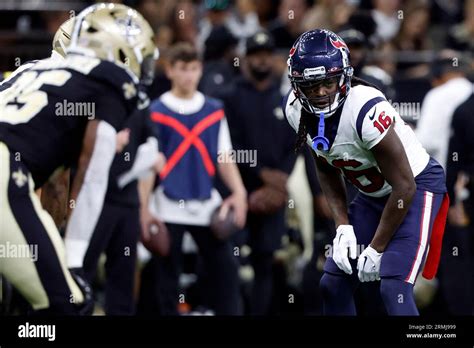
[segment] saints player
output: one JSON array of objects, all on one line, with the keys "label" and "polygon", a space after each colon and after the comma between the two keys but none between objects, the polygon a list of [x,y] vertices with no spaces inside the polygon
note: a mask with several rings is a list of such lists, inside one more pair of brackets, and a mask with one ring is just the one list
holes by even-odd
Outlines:
[{"label": "saints player", "polygon": [[[423,264],[428,244],[430,250],[423,274],[430,279],[436,273],[448,202],[443,169],[423,148],[408,125],[403,121],[381,92],[353,75],[348,48],[341,38],[329,30],[316,29],[302,34],[290,51],[288,63],[292,89],[284,102],[287,120],[297,133],[297,148],[303,146],[305,142],[312,147],[319,179],[337,227],[332,249],[332,257],[327,257],[320,285],[323,295],[324,313],[328,315],[352,315],[356,313],[353,294],[358,282],[381,280],[380,290],[388,315],[418,315],[413,295],[413,285]],[[347,209],[343,176],[358,189],[359,193]]]},{"label": "saints player", "polygon": [[[128,116],[136,109],[138,84],[153,74],[152,68],[158,53],[153,41],[153,32],[149,25],[138,12],[124,5],[102,3],[91,6],[75,16],[70,45],[67,49],[67,57],[62,61],[47,59],[36,63],[30,68],[20,72],[10,81],[12,86],[1,92],[0,117],[0,243],[15,246],[27,245],[37,247],[37,257],[7,258],[2,260],[0,271],[28,301],[38,313],[75,314],[85,312],[90,298],[77,273],[67,270],[81,268],[84,254],[101,210],[106,188],[109,168],[116,150],[116,134]],[[34,191],[35,187],[40,187],[58,167],[67,167],[75,165],[76,171],[69,198],[75,204],[67,228],[67,241],[76,252],[69,254],[67,260],[59,233],[51,218],[43,209]]]}]

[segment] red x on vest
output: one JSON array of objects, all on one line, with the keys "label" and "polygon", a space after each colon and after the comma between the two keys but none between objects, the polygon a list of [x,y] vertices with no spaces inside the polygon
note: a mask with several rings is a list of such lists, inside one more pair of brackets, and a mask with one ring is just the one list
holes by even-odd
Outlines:
[{"label": "red x on vest", "polygon": [[213,162],[205,145],[199,137],[201,133],[224,117],[224,113],[222,109],[220,109],[210,114],[200,121],[190,130],[180,122],[171,116],[157,112],[152,112],[151,117],[153,121],[169,126],[179,133],[184,139],[169,158],[160,175],[161,179],[165,178],[182,158],[192,145],[194,145],[200,154],[207,172],[211,176],[215,176],[215,167]]}]

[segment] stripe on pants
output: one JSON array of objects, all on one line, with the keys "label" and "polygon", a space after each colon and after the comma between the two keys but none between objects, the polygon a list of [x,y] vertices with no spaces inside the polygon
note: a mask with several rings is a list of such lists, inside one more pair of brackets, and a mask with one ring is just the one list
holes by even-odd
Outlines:
[{"label": "stripe on pants", "polygon": [[405,281],[413,284],[415,281],[422,262],[424,253],[425,253],[430,227],[431,216],[432,210],[433,196],[432,192],[425,191],[424,196],[424,202],[422,211],[422,215],[420,223],[419,238],[419,242],[415,258],[410,271]]}]

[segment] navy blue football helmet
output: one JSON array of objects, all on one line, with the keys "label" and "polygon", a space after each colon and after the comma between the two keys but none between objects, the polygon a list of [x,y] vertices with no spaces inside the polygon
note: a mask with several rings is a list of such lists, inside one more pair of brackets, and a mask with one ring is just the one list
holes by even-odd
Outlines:
[{"label": "navy blue football helmet", "polygon": [[[305,110],[318,116],[322,114],[326,117],[332,116],[343,103],[349,91],[353,73],[353,69],[350,64],[350,53],[348,48],[344,41],[337,35],[333,32],[325,29],[316,29],[303,33],[296,41],[290,51],[288,60],[289,76],[295,95],[300,101]],[[306,95],[304,91],[312,88],[312,86],[330,81],[337,82],[337,90],[334,94],[323,97],[310,97]],[[318,108],[318,105],[323,106]]]}]

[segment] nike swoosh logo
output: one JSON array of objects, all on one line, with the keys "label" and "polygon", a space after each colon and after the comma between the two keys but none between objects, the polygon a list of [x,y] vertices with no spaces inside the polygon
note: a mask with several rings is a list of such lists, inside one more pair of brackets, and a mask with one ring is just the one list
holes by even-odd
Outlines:
[{"label": "nike swoosh logo", "polygon": [[364,263],[362,269],[366,268],[365,267],[365,265],[367,260],[367,256],[365,256],[364,259]]},{"label": "nike swoosh logo", "polygon": [[376,111],[376,107],[374,110],[374,113],[370,116],[369,117],[370,120],[373,120],[375,117]]}]

